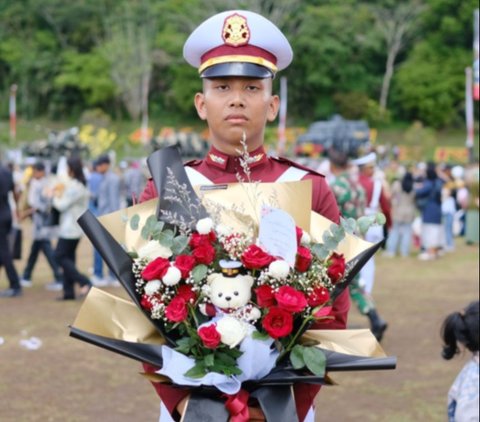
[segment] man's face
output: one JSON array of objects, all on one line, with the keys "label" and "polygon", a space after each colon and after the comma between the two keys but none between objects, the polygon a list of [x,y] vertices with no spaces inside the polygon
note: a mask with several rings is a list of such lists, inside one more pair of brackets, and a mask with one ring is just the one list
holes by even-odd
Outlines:
[{"label": "man's face", "polygon": [[32,174],[34,179],[38,180],[43,178],[45,175],[45,171],[41,170],[38,170],[34,169]]},{"label": "man's face", "polygon": [[263,144],[264,130],[267,121],[273,121],[278,113],[279,98],[271,94],[272,84],[272,79],[260,79],[237,77],[229,77],[227,78],[203,79],[203,93],[197,93],[195,97],[195,104],[199,117],[208,122],[212,142],[215,147],[226,154],[235,155],[237,149],[241,149],[240,142],[244,131],[249,151],[256,149]]},{"label": "man's face", "polygon": [[373,165],[366,165],[361,167],[361,172],[368,177],[372,177],[374,174],[375,170],[375,166]]}]

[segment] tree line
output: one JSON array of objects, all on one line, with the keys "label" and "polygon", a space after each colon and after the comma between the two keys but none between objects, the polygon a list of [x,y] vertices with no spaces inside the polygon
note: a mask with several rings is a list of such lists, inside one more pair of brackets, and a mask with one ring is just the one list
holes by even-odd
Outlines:
[{"label": "tree line", "polygon": [[338,113],[348,118],[364,118],[375,124],[417,120],[436,128],[463,124],[465,68],[473,62],[473,11],[478,5],[477,0],[407,0],[399,2],[392,0],[301,0],[294,2],[290,0],[84,0],[80,2],[66,2],[62,0],[0,0],[0,116],[8,116],[8,98],[10,85],[17,84],[17,114],[27,118],[43,116],[54,119],[72,118],[89,109],[101,109],[114,118],[140,119],[148,114],[154,119],[166,115],[182,115],[187,121],[195,116],[192,97],[201,87],[197,72],[185,63],[182,56],[182,46],[190,32],[204,19],[216,12],[231,9],[246,9],[258,12],[274,21],[284,32],[291,43],[295,54],[293,64],[280,75],[288,77],[288,96],[289,120],[304,123]]}]

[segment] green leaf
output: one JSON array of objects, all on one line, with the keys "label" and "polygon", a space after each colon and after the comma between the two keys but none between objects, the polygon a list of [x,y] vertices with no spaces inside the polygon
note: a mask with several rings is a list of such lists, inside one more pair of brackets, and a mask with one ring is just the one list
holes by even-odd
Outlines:
[{"label": "green leaf", "polygon": [[150,230],[149,226],[146,225],[142,228],[141,233],[141,237],[144,239],[148,240],[150,238],[151,234],[151,228]]},{"label": "green leaf", "polygon": [[195,282],[199,282],[206,277],[208,269],[209,268],[205,265],[202,264],[195,266],[192,271],[191,274]]},{"label": "green leaf", "polygon": [[209,354],[204,357],[204,363],[207,368],[210,367],[214,366],[215,356],[214,354]]},{"label": "green leaf", "polygon": [[365,234],[372,225],[374,222],[375,217],[373,216],[363,216],[358,219],[357,223],[358,229],[361,234]]},{"label": "green leaf", "polygon": [[156,221],[155,224],[154,224],[150,226],[151,228],[152,236],[156,238],[158,238],[158,235],[159,237],[161,233],[165,224],[163,221]]},{"label": "green leaf", "polygon": [[330,250],[322,244],[314,244],[312,247],[312,252],[316,255],[318,259],[323,260],[327,258],[330,253]]},{"label": "green leaf", "polygon": [[174,349],[180,353],[187,355],[190,351],[191,347],[190,338],[186,337],[187,338],[182,338],[178,340],[177,339],[176,345],[177,343],[177,347]]},{"label": "green leaf", "polygon": [[294,346],[290,353],[290,361],[294,369],[300,369],[304,367],[305,367],[305,363],[303,355],[304,351],[304,347],[300,345],[295,345],[297,346]]},{"label": "green leaf", "polygon": [[314,347],[306,347],[303,351],[303,358],[308,369],[315,375],[320,376],[324,376],[325,372],[326,364],[326,357],[322,350],[318,348]]},{"label": "green leaf", "polygon": [[138,230],[139,226],[140,218],[139,214],[134,214],[130,220],[130,228],[133,230]]},{"label": "green leaf", "polygon": [[258,331],[254,331],[251,336],[253,339],[258,340],[265,341],[263,340],[267,340],[271,337],[266,333],[263,333]]},{"label": "green leaf", "polygon": [[171,248],[173,244],[174,235],[173,231],[169,230],[165,230],[158,235],[158,240],[160,244],[168,248]]},{"label": "green leaf", "polygon": [[205,366],[202,362],[198,362],[200,363],[197,363],[190,369],[184,374],[184,376],[192,378],[201,378],[207,374],[207,372]]},{"label": "green leaf", "polygon": [[382,226],[386,224],[386,218],[384,214],[382,213],[377,213],[375,217],[376,217],[375,221],[377,225],[382,225]]},{"label": "green leaf", "polygon": [[217,352],[216,355],[217,357],[220,362],[221,363],[228,366],[229,365],[236,365],[236,359],[229,355],[229,354],[222,352]]},{"label": "green leaf", "polygon": [[178,236],[173,239],[173,242],[171,248],[173,254],[178,255],[182,253],[188,245],[188,237],[186,236]]},{"label": "green leaf", "polygon": [[356,219],[350,218],[347,219],[341,218],[341,225],[347,233],[352,234],[354,234],[357,227]]},{"label": "green leaf", "polygon": [[335,250],[338,245],[338,243],[334,238],[330,237],[331,238],[328,238],[324,245],[325,247],[331,251]]},{"label": "green leaf", "polygon": [[330,230],[332,234],[333,239],[338,243],[345,237],[345,229],[340,225],[333,224],[330,228]]}]

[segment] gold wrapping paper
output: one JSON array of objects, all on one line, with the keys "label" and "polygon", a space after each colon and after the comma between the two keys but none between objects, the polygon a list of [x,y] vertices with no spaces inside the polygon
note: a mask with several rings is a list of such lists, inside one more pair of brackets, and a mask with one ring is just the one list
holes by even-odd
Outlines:
[{"label": "gold wrapping paper", "polygon": [[[217,203],[228,209],[235,204],[242,204],[247,217],[243,220],[250,219],[256,220],[255,215],[259,215],[259,208],[265,203],[269,203],[268,198],[274,197],[279,207],[290,214],[294,219],[297,225],[309,233],[315,241],[321,242],[322,235],[330,226],[332,222],[323,216],[311,211],[311,180],[280,183],[237,184],[215,185],[221,189],[211,189],[203,191],[201,185],[194,188],[199,196],[210,202]],[[136,250],[147,242],[140,235],[140,229],[135,231],[130,228],[129,219],[137,213],[140,217],[139,228],[143,227],[147,218],[151,215],[155,215],[158,199],[153,199],[146,202],[100,217],[100,221],[113,237],[129,251]],[[339,245],[337,252],[342,253],[347,262],[372,245],[358,237],[347,234],[343,241]],[[239,219],[229,216],[227,211],[222,217],[224,223],[239,231],[245,231],[249,224],[242,224]],[[257,210],[250,202],[246,189],[248,190],[257,189],[256,193],[260,199],[257,203]]]},{"label": "gold wrapping paper", "polygon": [[[98,289],[92,288],[84,301],[74,322],[73,326],[84,331],[110,338],[132,342],[161,344],[165,343],[162,337],[155,329],[146,316],[131,302]],[[386,357],[385,353],[369,330],[365,329],[353,330],[308,330],[302,337],[302,341],[313,340],[319,342],[319,347],[329,350],[352,355],[370,357]]]}]

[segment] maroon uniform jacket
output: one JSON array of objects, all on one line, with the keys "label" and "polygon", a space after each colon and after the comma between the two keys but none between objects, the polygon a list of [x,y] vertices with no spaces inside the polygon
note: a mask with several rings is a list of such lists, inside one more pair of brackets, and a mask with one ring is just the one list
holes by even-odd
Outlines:
[{"label": "maroon uniform jacket", "polygon": [[[386,195],[382,185],[379,202],[379,210],[385,215],[386,219],[386,224],[387,228],[391,227],[392,223],[391,210],[391,204],[390,200]],[[359,176],[359,182],[365,190],[367,206],[371,203],[374,187],[374,179],[365,175],[361,174]]]},{"label": "maroon uniform jacket", "polygon": [[[253,162],[249,164],[252,180],[268,183],[276,181],[289,167],[294,166],[308,171],[303,180],[312,179],[313,192],[312,199],[312,210],[337,223],[339,222],[339,212],[336,201],[323,176],[286,159],[266,156],[265,150],[261,147],[250,153]],[[230,183],[238,182],[236,173],[244,174],[238,157],[227,156],[212,147],[205,159],[192,161],[184,164],[193,168],[210,180],[215,184]],[[336,300],[333,305],[334,320],[327,324],[317,324],[314,328],[323,329],[346,329],[347,317],[350,305],[348,288]],[[308,384],[295,384],[294,389],[299,420],[303,421],[320,387]],[[175,413],[176,406],[189,392],[184,389],[178,389],[171,386],[153,382],[154,387],[171,414]],[[158,196],[153,181],[149,180],[140,198],[140,203]],[[145,363],[144,367],[147,372],[153,372],[157,369]]]}]

